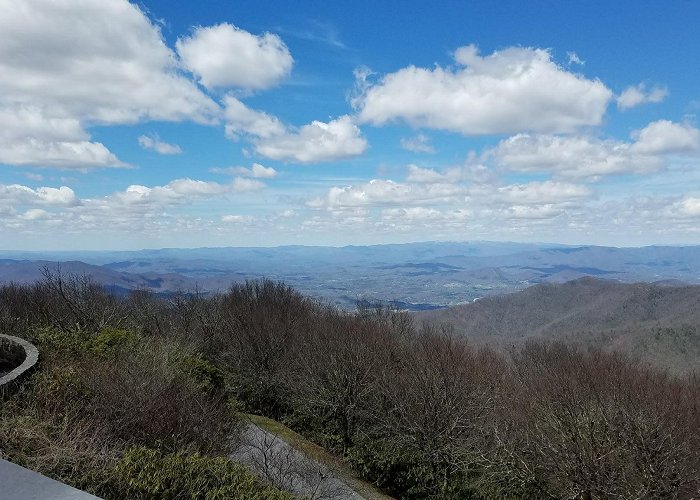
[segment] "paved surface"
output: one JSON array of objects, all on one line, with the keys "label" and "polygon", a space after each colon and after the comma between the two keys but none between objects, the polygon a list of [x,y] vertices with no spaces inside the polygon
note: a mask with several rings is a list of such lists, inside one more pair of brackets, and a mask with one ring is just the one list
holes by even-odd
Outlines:
[{"label": "paved surface", "polygon": [[21,377],[35,366],[39,358],[39,354],[37,348],[29,342],[23,339],[16,337],[3,334],[0,334],[0,339],[12,342],[22,347],[25,352],[25,358],[21,365],[0,377],[0,397],[4,394],[7,389],[12,387],[12,384],[20,380]]},{"label": "paved surface", "polygon": [[66,485],[37,473],[4,460],[0,459],[0,499],[6,500],[99,500],[99,498]]},{"label": "paved surface", "polygon": [[257,474],[265,480],[281,488],[300,496],[305,496],[313,500],[337,499],[342,500],[360,500],[364,499],[339,477],[337,473],[313,460],[273,434],[252,423],[242,433],[240,446],[231,458],[247,465]]}]

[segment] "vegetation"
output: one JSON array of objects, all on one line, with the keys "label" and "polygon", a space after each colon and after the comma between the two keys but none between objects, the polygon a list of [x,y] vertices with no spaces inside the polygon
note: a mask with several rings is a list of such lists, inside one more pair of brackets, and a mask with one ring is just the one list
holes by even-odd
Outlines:
[{"label": "vegetation", "polygon": [[475,342],[506,346],[521,345],[531,338],[543,338],[574,342],[582,346],[622,351],[641,360],[680,375],[700,370],[700,310],[697,306],[700,299],[700,286],[669,286],[653,283],[624,283],[587,277],[564,283],[547,283],[530,287],[520,292],[493,297],[486,297],[478,301],[445,309],[418,313],[421,320],[449,324],[459,333],[466,335]]},{"label": "vegetation", "polygon": [[112,498],[224,498],[234,492],[242,498],[275,498],[274,493],[235,464],[220,458],[239,427],[235,412],[244,411],[277,420],[335,454],[387,493],[400,498],[692,498],[700,495],[700,379],[696,376],[677,377],[634,362],[619,354],[555,343],[529,342],[507,354],[471,345],[445,328],[415,324],[407,314],[367,306],[351,314],[314,302],[282,284],[264,281],[233,285],[227,293],[206,297],[195,293],[160,298],[142,290],[120,299],[85,280],[48,273],[43,283],[30,286],[8,285],[0,289],[0,330],[37,341],[43,356],[41,371],[0,409],[0,452],[14,461],[93,492]]},{"label": "vegetation", "polygon": [[106,498],[292,498],[288,494],[267,486],[242,466],[225,459],[231,438],[239,429],[238,404],[225,386],[222,372],[203,358],[193,345],[174,335],[159,337],[143,330],[135,320],[136,302],[119,300],[106,294],[87,280],[71,278],[66,282],[58,275],[49,274],[45,282],[31,287],[6,286],[0,289],[0,329],[28,338],[37,344],[41,353],[41,369],[15,396],[0,404],[0,456]]},{"label": "vegetation", "polygon": [[168,498],[202,498],[208,500],[225,500],[229,499],[252,500],[288,500],[294,496],[271,487],[262,486],[257,478],[241,465],[221,457],[207,457],[196,454],[185,455],[176,453],[164,454],[156,450],[147,448],[132,448],[127,451],[115,467],[115,474],[123,488],[124,498],[146,498],[154,500]]}]

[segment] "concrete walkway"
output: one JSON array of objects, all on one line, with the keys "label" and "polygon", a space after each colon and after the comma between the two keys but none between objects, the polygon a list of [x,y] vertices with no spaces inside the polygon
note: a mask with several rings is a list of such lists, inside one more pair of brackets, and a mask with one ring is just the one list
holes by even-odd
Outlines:
[{"label": "concrete walkway", "polygon": [[275,435],[250,422],[242,433],[236,452],[231,455],[232,459],[246,464],[255,473],[267,482],[298,495],[314,500],[361,500],[365,497],[360,495],[341,479],[340,474],[318,463]]},{"label": "concrete walkway", "polygon": [[0,459],[0,499],[6,500],[99,500],[99,498],[69,486],[7,461]]}]

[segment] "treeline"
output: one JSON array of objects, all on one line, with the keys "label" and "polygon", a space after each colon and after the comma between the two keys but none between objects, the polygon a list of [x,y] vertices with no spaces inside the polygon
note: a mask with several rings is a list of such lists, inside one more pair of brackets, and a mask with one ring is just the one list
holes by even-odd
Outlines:
[{"label": "treeline", "polygon": [[[141,430],[137,441],[129,440],[128,432],[144,424],[128,423],[110,432],[125,444],[115,452],[117,461],[136,444],[162,453],[225,453],[225,433],[232,433],[230,407],[277,419],[344,458],[360,474],[397,498],[692,498],[700,495],[700,380],[696,377],[680,379],[631,361],[623,356],[561,344],[530,343],[508,355],[472,346],[443,327],[416,325],[406,313],[365,306],[352,315],[302,296],[283,284],[263,280],[235,285],[220,295],[181,294],[165,299],[140,290],[120,300],[86,279],[47,272],[44,282],[31,286],[4,286],[0,291],[0,328],[6,333],[34,337],[40,344],[62,350],[78,335],[82,351],[99,352],[124,343],[109,331],[127,332],[132,346],[104,358],[107,365],[88,369],[91,379],[119,380],[119,387],[149,381],[122,397],[92,386],[87,392],[112,399],[90,408],[94,416],[111,412],[109,405],[126,408],[128,398],[148,407],[150,400],[161,401],[144,420],[167,411],[163,431]],[[179,354],[165,353],[156,357],[169,375],[152,381],[147,373],[155,363],[138,359],[165,346],[174,346]],[[115,375],[121,365],[146,366],[132,379]],[[0,427],[0,451],[10,446]],[[165,435],[183,435],[179,442],[168,444]],[[198,401],[194,411],[184,410],[188,399]],[[106,422],[122,422],[127,417],[109,415]],[[62,355],[61,361],[68,370],[74,362]],[[178,377],[185,381],[168,387],[167,382]],[[107,375],[96,374],[111,365]]]}]

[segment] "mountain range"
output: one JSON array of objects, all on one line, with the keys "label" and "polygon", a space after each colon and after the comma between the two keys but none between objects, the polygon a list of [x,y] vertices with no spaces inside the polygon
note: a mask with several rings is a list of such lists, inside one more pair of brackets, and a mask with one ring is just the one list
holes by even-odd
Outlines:
[{"label": "mountain range", "polygon": [[679,373],[695,370],[700,374],[700,286],[679,286],[671,284],[634,283],[630,284],[588,277],[564,283],[549,283],[536,285],[516,293],[486,298],[470,303],[440,310],[415,313],[417,320],[451,326],[456,333],[469,337],[472,342],[506,349],[532,339],[553,339],[574,342],[584,346],[620,351],[646,362]]},{"label": "mountain range", "polygon": [[159,293],[198,290],[208,292],[224,291],[232,282],[264,277],[285,282],[304,293],[346,308],[354,308],[358,300],[393,304],[408,310],[436,309],[471,302],[476,299],[519,291],[539,283],[560,283],[588,276],[627,283],[656,282],[683,284],[700,284],[700,247],[657,246],[637,248],[625,248],[496,242],[425,242],[389,245],[332,247],[291,246],[268,248],[229,247],[224,248],[172,249],[106,252],[0,252],[0,282],[31,282],[41,278],[41,270],[45,265],[52,269],[59,263],[65,272],[91,275],[96,281],[117,291],[147,287]]}]

